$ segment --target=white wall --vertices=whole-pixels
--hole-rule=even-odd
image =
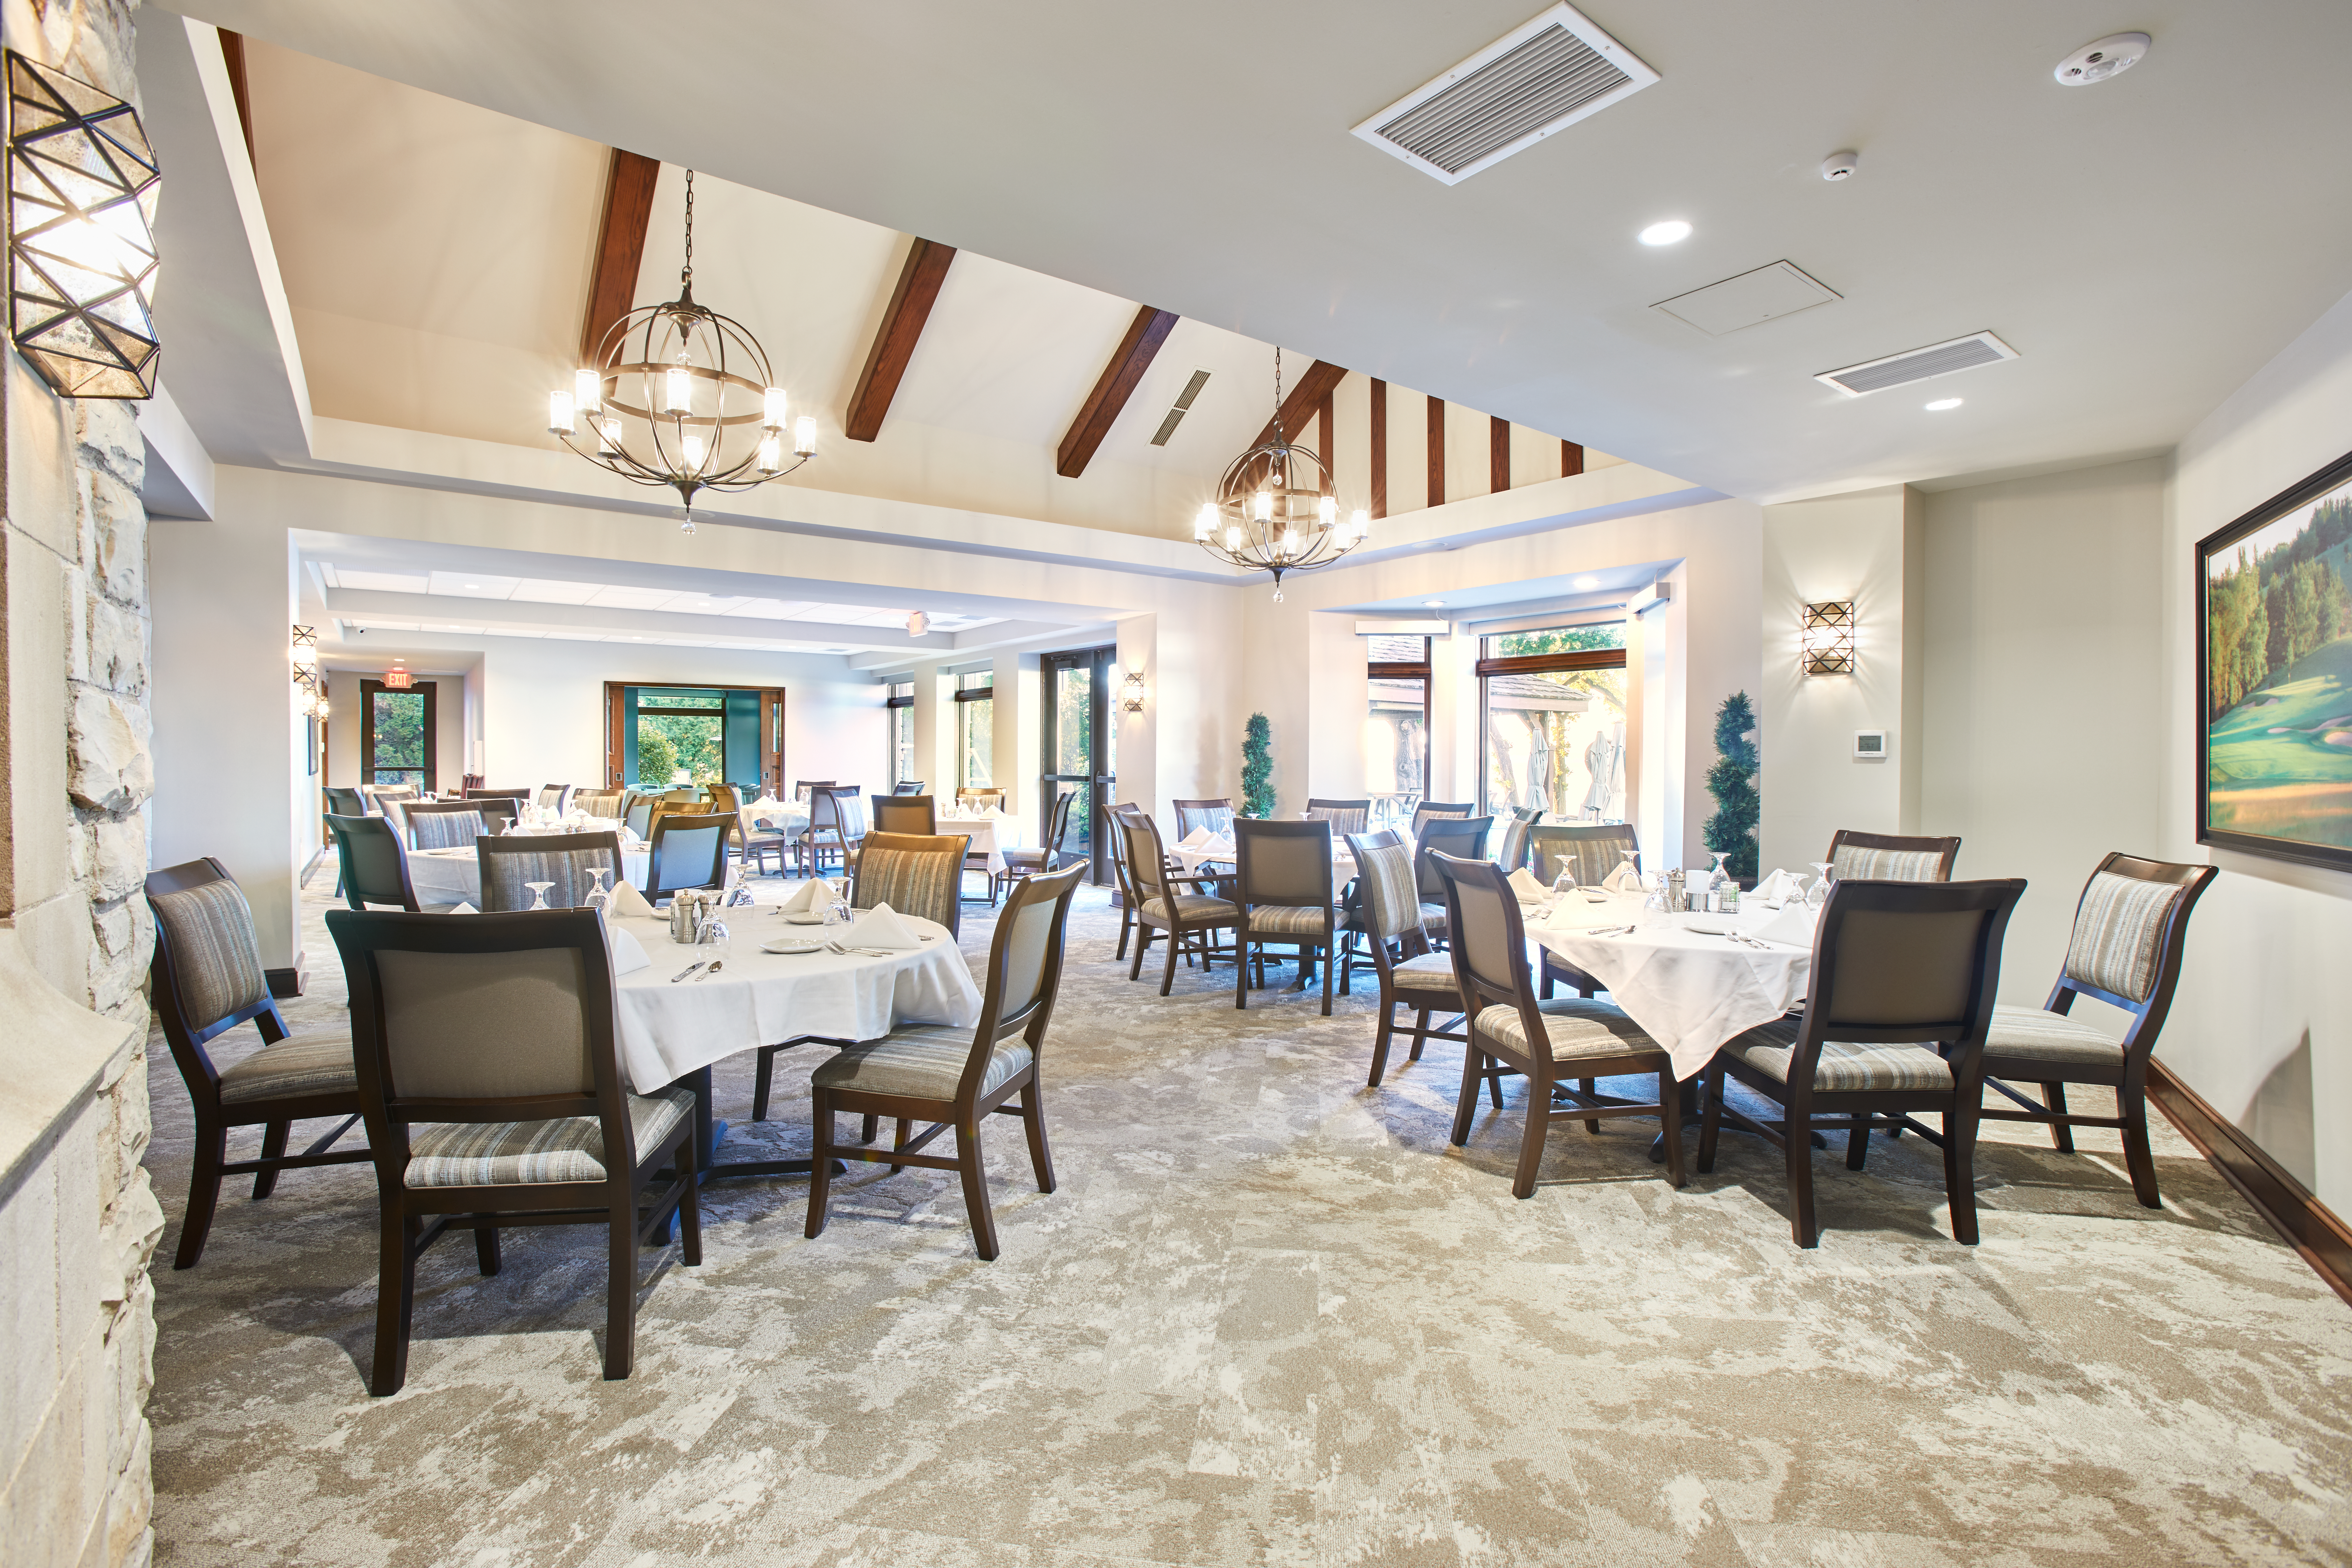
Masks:
[[[2339,1213],[2352,1213],[2352,876],[2216,849],[2210,858],[2223,870],[2197,913],[2179,999],[2158,1052],[2200,1093],[2249,1131]],[[2193,552],[2196,542],[2352,448],[2352,297],[2337,304],[2186,437],[2177,451],[2162,538],[2160,837],[2171,858],[2206,858],[2194,843],[2198,714]]]

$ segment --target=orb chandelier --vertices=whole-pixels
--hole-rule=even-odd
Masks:
[[[1281,422],[1282,390],[1280,349],[1275,353],[1275,413],[1269,439],[1249,448],[1227,467],[1218,484],[1215,500],[1203,503],[1194,520],[1193,539],[1213,556],[1246,572],[1269,571],[1275,582],[1274,601],[1282,602],[1283,574],[1327,565],[1343,557],[1369,536],[1370,518],[1368,510],[1355,508],[1342,520],[1334,478],[1314,449],[1287,441]]]
[[[791,420],[789,403],[759,342],[737,321],[697,303],[692,297],[693,171],[685,174],[685,259],[677,300],[634,309],[607,329],[593,364],[576,371],[572,388],[551,392],[549,428],[573,453],[635,483],[676,489],[685,507],[683,531],[695,532],[691,506],[700,490],[745,490],[793,472],[816,454],[816,421],[807,415]]]

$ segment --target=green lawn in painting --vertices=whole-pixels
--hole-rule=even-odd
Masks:
[[[2211,725],[2209,746],[2210,822],[2214,828],[2352,849],[2352,637],[2339,637],[2286,668]]]

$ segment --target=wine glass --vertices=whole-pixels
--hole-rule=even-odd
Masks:
[[[1711,891],[1731,879],[1726,868],[1729,852],[1711,852],[1714,862],[1708,884]]]
[[[534,911],[550,909],[546,900],[546,892],[555,885],[552,881],[528,881],[524,885],[534,892],[534,901],[530,907]]]
[[[714,913],[703,920],[698,929],[696,942],[698,956],[712,960],[723,958],[731,951],[731,934],[726,921]]]
[[[1825,904],[1835,882],[1834,869],[1832,863],[1812,862],[1812,867],[1818,875],[1811,889],[1807,890],[1805,897],[1809,906],[1818,908]]]
[[[586,898],[585,904],[588,908],[608,910],[614,893],[606,883],[613,874],[611,867],[589,867],[589,873],[594,879],[594,884]]]

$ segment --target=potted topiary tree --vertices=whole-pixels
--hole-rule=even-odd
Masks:
[[[1706,775],[1706,785],[1719,809],[1704,826],[1703,841],[1707,850],[1726,855],[1725,870],[1745,889],[1752,889],[1758,875],[1760,799],[1756,781],[1759,756],[1758,724],[1748,698],[1743,689],[1726,699],[1718,709],[1714,735],[1719,756]]]
[[[1276,814],[1276,799],[1270,751],[1270,723],[1263,713],[1253,713],[1247,721],[1243,752],[1241,815],[1254,818],[1270,818]]]

